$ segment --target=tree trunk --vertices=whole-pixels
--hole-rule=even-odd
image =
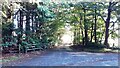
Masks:
[[[106,45],[108,47],[109,46],[108,42],[109,32],[109,25],[106,21],[105,27],[106,26],[105,34],[105,38],[104,45]]]
[[[97,42],[96,30],[97,25],[97,21],[96,12],[96,7],[95,9],[95,22],[94,31],[95,43]]]
[[[91,34],[91,38],[90,42],[92,42],[93,37],[93,33],[94,27],[93,26],[94,24],[92,22],[92,27]]]
[[[19,33],[17,38],[18,42],[17,44],[21,44],[21,39],[23,32],[23,14],[21,10],[19,10],[20,14],[20,22],[18,23],[18,27],[20,30],[20,35]]]
[[[74,33],[74,39],[73,44],[76,44],[76,28],[75,28]],[[74,28],[75,26],[75,24],[74,22]]]
[[[82,45],[84,45],[84,34],[82,24],[82,15],[80,18],[80,22],[79,23],[82,36]]]
[[[109,32],[109,28],[111,15],[111,4],[113,3],[109,2],[108,12],[108,16],[105,22],[105,29],[106,27],[105,32],[105,37],[104,46],[105,44],[108,48],[109,46],[108,42]]]
[[[34,32],[34,15],[32,15],[32,32]]]
[[[29,35],[30,29],[30,15],[29,8],[29,4],[26,4],[26,10],[28,11],[26,15],[26,35]]]
[[[30,34],[28,33],[30,30],[30,18],[28,13],[27,12],[26,21],[26,33],[27,31],[26,35]]]
[[[79,35],[78,33],[79,37],[79,45],[81,41],[80,40],[80,36],[81,38],[80,33],[80,24],[79,27],[78,31],[79,29]]]
[[[84,30],[85,34],[85,45],[88,45],[88,28],[85,16],[86,14],[86,9],[84,7],[84,26],[85,32]]]

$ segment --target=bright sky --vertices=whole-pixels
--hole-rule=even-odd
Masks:
[[[65,30],[66,28],[65,32],[66,31],[64,34],[61,39],[63,44],[65,43],[69,43],[68,44],[73,42],[73,36],[74,36],[72,31],[70,31],[71,27],[70,24],[66,23]]]

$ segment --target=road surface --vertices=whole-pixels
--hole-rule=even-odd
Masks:
[[[82,52],[76,52],[64,50],[59,49],[61,50],[56,50],[45,52],[47,53],[43,55],[39,55],[30,59],[25,59],[27,60],[23,61],[22,62],[17,64],[16,62],[15,66],[118,66],[118,54],[116,53],[98,53]]]

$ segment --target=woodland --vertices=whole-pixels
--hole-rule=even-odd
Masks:
[[[118,38],[120,37],[118,33],[119,29],[118,27],[120,24],[120,3],[118,2],[79,2],[75,3],[69,2],[57,3],[51,2],[53,3],[47,3],[41,2],[37,3],[23,2],[14,2],[7,4],[8,3],[3,3],[2,6],[2,14],[0,26],[1,26],[2,31],[0,32],[1,34],[0,42],[1,42],[0,46],[3,53],[19,52],[23,52],[26,53],[30,50],[43,50],[51,48],[54,48],[57,42],[59,46],[60,44],[61,46],[61,38],[63,34],[64,35],[66,28],[64,27],[70,28],[69,31],[71,31],[73,34],[73,40],[71,44],[69,44],[73,47],[77,46],[77,48],[91,48],[95,49],[106,48],[119,49],[118,45],[117,44],[116,45],[117,41],[112,43],[114,44],[109,44],[109,38],[113,39]],[[111,45],[112,47],[109,46]]]

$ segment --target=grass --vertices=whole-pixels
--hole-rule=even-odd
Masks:
[[[87,52],[100,53],[118,53],[118,50],[115,50],[104,48],[91,47],[86,47],[79,45],[75,45],[74,47],[74,45],[70,47],[73,51],[78,51]]]
[[[106,48],[100,49],[90,49],[86,48],[85,50],[84,48],[84,51],[91,52],[95,52],[106,53],[111,52],[109,53],[117,52],[115,53],[119,52],[117,50],[107,49]]]
[[[19,62],[24,61],[24,59],[28,58],[26,59],[31,58],[38,55],[43,54],[46,52],[44,51],[31,51],[33,52],[23,53],[17,54],[19,53],[15,54],[9,54],[11,53],[7,54],[3,54],[5,55],[1,57],[0,62],[0,63],[4,64],[9,63],[12,61],[14,62],[18,61]]]
[[[12,57],[5,58],[1,60],[0,61],[1,62],[3,63],[16,60],[20,58],[16,56],[10,56]]]

